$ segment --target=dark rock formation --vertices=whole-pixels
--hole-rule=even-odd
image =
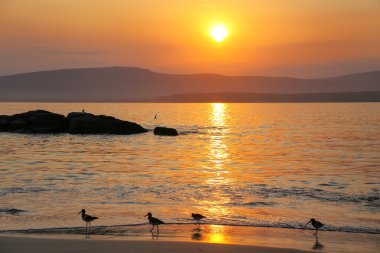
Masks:
[[[162,127],[156,127],[154,130],[154,134],[157,135],[175,136],[178,136],[179,134],[176,129],[172,128]]]
[[[8,131],[8,127],[10,120],[10,116],[6,115],[0,115],[0,132]]]
[[[144,133],[148,131],[136,123],[120,120],[110,116],[100,115],[94,115],[89,113],[81,112],[73,112],[68,114],[67,118],[69,122],[68,132],[72,134],[118,134],[122,135]]]
[[[12,132],[23,133],[62,133],[67,131],[68,121],[63,115],[57,114],[42,110],[36,110],[10,116],[2,115],[0,117],[0,131]]]
[[[6,115],[0,115],[0,132],[9,132],[30,134],[39,133],[61,133],[82,134],[119,134],[124,135],[131,134],[144,133],[148,131],[134,122],[123,121],[110,116],[101,115],[97,116],[89,113],[79,112],[73,112],[68,114],[67,119],[64,115],[57,114],[42,110],[36,110],[10,116]]]

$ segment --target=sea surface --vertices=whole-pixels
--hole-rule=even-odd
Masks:
[[[224,225],[287,228],[302,228],[311,217],[323,222],[326,230],[380,234],[380,103],[249,103],[245,104],[209,103],[191,104],[113,103],[0,103],[0,114],[14,114],[36,109],[43,109],[62,114],[83,110],[96,114],[104,114],[138,123],[150,130],[157,126],[173,127],[179,130],[180,137],[154,136],[151,130],[147,133],[127,136],[109,135],[79,135],[61,134],[29,135],[0,132],[0,230],[73,228],[83,226],[79,211],[84,207],[88,214],[100,217],[92,226],[104,226],[110,231],[115,226],[136,226],[146,224],[148,220],[143,216],[148,212],[168,223],[180,224],[191,223],[191,213],[201,213],[208,217],[203,222],[212,225]]]

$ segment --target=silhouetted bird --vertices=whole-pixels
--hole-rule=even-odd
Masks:
[[[94,220],[98,219],[98,217],[91,216],[86,214],[86,213],[85,209],[83,209],[77,214],[81,214],[82,218],[82,220],[86,222],[86,237],[88,237],[90,233],[91,223]]]
[[[154,119],[157,119],[157,113],[154,117]]]
[[[311,218],[309,222],[304,226],[306,227],[310,222],[312,225],[316,230],[317,231],[313,234],[317,236],[318,230],[324,226],[324,224],[318,221],[313,218]]]
[[[206,217],[200,214],[194,213],[191,214],[191,215],[193,219],[197,221],[197,223],[199,223],[201,219],[206,218]]]
[[[166,224],[164,222],[154,217],[152,217],[152,213],[148,212],[150,213],[147,213],[144,217],[148,216],[149,223],[152,224],[152,227],[151,231],[153,231],[155,225],[157,228],[157,233],[159,230],[158,225],[162,224]]]

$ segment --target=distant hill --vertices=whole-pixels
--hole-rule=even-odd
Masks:
[[[265,93],[286,94],[323,93],[380,91],[380,71],[369,72],[331,78],[307,79],[284,77],[240,76],[227,76],[215,74],[197,74],[183,75],[158,73],[145,69],[130,67],[108,67],[106,68],[92,68],[57,70],[0,76],[0,101],[93,101],[103,102],[122,101],[142,101],[160,97],[186,93],[254,93],[261,96]]]
[[[370,91],[366,92],[351,92],[317,93],[284,94],[254,93],[236,93],[232,92],[220,93],[201,93],[181,94],[177,94],[170,96],[159,97],[149,101],[154,102],[174,102],[178,103],[183,102],[195,103],[202,102],[228,102],[232,103],[237,102],[243,103],[256,102],[328,102],[380,102],[380,91]]]

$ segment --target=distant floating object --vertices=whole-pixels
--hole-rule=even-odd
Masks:
[[[157,232],[159,232],[159,230],[158,225],[162,224],[166,224],[165,223],[157,218],[153,217],[152,218],[152,213],[148,212],[150,213],[147,213],[144,217],[148,216],[149,223],[153,225],[152,226],[151,233],[153,230],[155,225],[157,228]]]
[[[318,221],[313,218],[311,218],[309,222],[304,226],[306,227],[310,222],[312,225],[316,230],[317,231],[313,234],[316,236],[318,235],[318,230],[324,226],[324,224]]]
[[[86,238],[88,238],[90,234],[91,224],[92,221],[98,219],[98,217],[91,216],[86,214],[86,213],[85,209],[83,209],[77,214],[81,214],[82,218],[82,220],[86,222]]]
[[[154,117],[154,119],[157,119],[157,113]]]

